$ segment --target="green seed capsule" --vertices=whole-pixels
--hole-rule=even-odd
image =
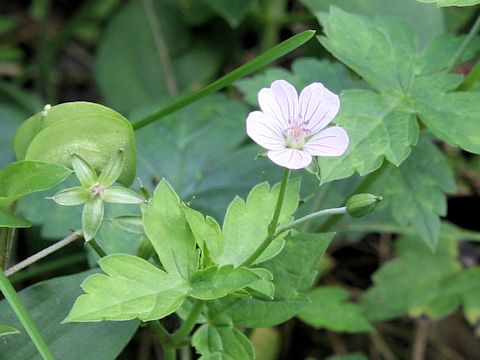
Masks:
[[[361,194],[356,194],[350,197],[346,204],[347,212],[350,216],[355,217],[360,217],[365,215],[373,211],[377,205],[377,203],[384,198],[381,196],[375,195],[367,193]]]

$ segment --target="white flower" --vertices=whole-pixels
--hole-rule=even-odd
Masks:
[[[290,169],[299,169],[307,167],[312,162],[312,156],[340,156],[347,150],[349,139],[347,132],[338,126],[326,127],[333,119],[339,111],[340,103],[338,96],[327,89],[320,83],[313,83],[304,88],[298,97],[296,89],[285,80],[277,80],[272,83],[270,88],[263,88],[258,95],[258,99],[261,111],[255,111],[250,113],[247,119],[247,134],[258,144],[268,150],[267,154],[268,158],[278,165]]]

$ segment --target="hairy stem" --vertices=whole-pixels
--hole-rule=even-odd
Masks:
[[[10,276],[15,273],[45,257],[64,247],[69,244],[82,237],[83,233],[80,231],[76,231],[71,234],[63,239],[48,247],[33,255],[11,267],[5,271],[5,276]]]
[[[50,351],[46,342],[43,338],[20,299],[3,271],[0,271],[0,289],[28,334],[40,354],[44,360],[54,360],[54,356]]]

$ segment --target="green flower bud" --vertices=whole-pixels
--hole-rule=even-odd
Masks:
[[[360,217],[372,212],[375,208],[378,202],[384,198],[380,196],[367,193],[362,194],[356,194],[350,197],[347,202],[346,205],[347,212],[350,216],[355,217]]]

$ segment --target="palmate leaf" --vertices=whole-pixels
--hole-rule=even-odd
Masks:
[[[444,192],[454,192],[456,188],[454,176],[443,155],[431,141],[427,135],[422,135],[412,154],[400,167],[392,169],[386,180],[382,194],[389,203],[392,214],[398,223],[404,226],[412,225],[418,234],[428,245],[433,251],[436,247],[440,228],[440,217],[446,214],[447,205]]]
[[[480,93],[451,93],[458,84],[461,78],[455,75],[438,74],[447,67],[448,63],[436,61],[434,66],[428,66],[428,59],[443,57],[454,48],[431,46],[424,52],[418,52],[415,34],[406,23],[399,20],[383,18],[373,20],[349,14],[339,9],[333,7],[328,15],[318,15],[327,36],[320,37],[321,43],[337,58],[351,68],[371,85],[377,92],[353,90],[342,93],[341,100],[341,110],[335,121],[347,130],[352,140],[347,153],[341,157],[329,159],[321,158],[320,165],[324,181],[344,178],[356,171],[362,175],[370,172],[379,167],[384,158],[398,166],[408,157],[411,147],[416,143],[419,132],[417,117],[427,125],[435,135],[445,141],[471,152],[480,153],[480,138],[474,135],[480,133],[480,118],[472,115],[480,111]],[[455,129],[452,131],[452,119],[455,119]]]
[[[95,274],[87,278],[81,285],[86,294],[79,296],[65,321],[70,322],[83,322],[107,320],[128,320],[137,318],[143,321],[153,320],[162,318],[176,311],[182,304],[189,291],[188,283],[178,275],[168,274],[144,260],[137,257],[125,254],[110,255],[99,260],[99,265],[106,274]]]
[[[362,309],[356,304],[347,301],[349,296],[348,291],[340,287],[328,286],[322,286],[311,291],[307,294],[311,302],[299,312],[298,316],[301,320],[318,329],[323,328],[338,332],[346,332],[351,333],[371,331],[373,328],[362,313]]]
[[[268,227],[273,217],[280,188],[280,182],[271,188],[268,183],[261,183],[253,188],[245,201],[237,196],[228,207],[224,222],[222,234],[222,251],[216,262],[220,265],[227,265],[231,264],[237,266],[241,265],[258,248],[268,235]],[[297,178],[289,182],[286,191],[284,201],[280,215],[279,222],[284,223],[290,220],[292,215],[298,207],[300,182]],[[275,239],[255,263],[261,262],[277,254],[283,246],[284,240],[280,237]]]
[[[261,267],[273,273],[273,283],[275,288],[273,300],[263,297],[254,297],[242,298],[230,296],[208,303],[209,311],[209,317],[213,322],[217,317],[221,318],[226,317],[231,318],[235,325],[246,327],[268,327],[281,323],[296,315],[298,311],[306,305],[310,300],[300,292],[311,286],[318,272],[318,265],[321,258],[333,237],[334,233],[325,233],[321,234],[298,234],[294,236],[289,236],[283,249],[276,257],[263,263]]]
[[[452,225],[446,223],[442,225],[437,251],[434,255],[427,245],[419,243],[415,236],[407,236],[401,239],[397,244],[398,257],[384,264],[373,276],[374,285],[366,292],[360,302],[368,319],[372,321],[384,321],[408,314],[413,317],[425,316],[432,319],[439,319],[455,311],[462,304],[468,320],[473,324],[479,320],[480,313],[477,299],[470,297],[477,295],[480,282],[480,274],[477,266],[463,271],[458,259],[457,241],[459,230]]]
[[[144,208],[143,217],[145,232],[152,243],[167,273],[179,275],[185,279],[189,279],[193,273],[198,267],[198,253],[196,249],[196,242],[183,211],[182,205],[178,196],[166,180],[162,180],[157,187],[154,193],[149,205]]]

